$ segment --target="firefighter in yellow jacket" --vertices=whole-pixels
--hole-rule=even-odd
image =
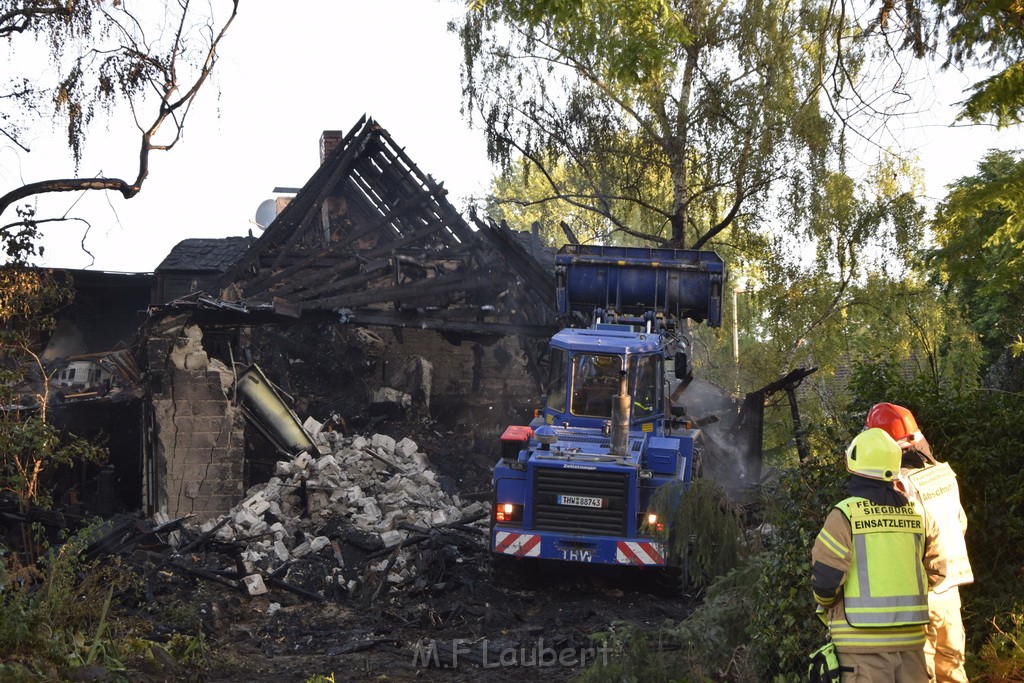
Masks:
[[[857,434],[846,451],[849,497],[837,504],[829,513],[812,549],[812,590],[835,645],[844,683],[925,683],[928,679],[924,655],[925,627],[929,620],[927,591],[945,576],[935,522],[919,511],[916,504],[894,488],[892,481],[898,476],[902,451],[885,431],[875,428]]]
[[[926,628],[925,658],[930,678],[937,683],[968,683],[965,667],[965,634],[962,621],[959,586],[974,582],[964,536],[967,526],[967,519],[961,504],[956,476],[947,463],[940,463],[933,457],[930,445],[922,433],[912,412],[904,407],[889,403],[879,403],[872,407],[867,416],[866,428],[881,428],[893,438],[903,451],[899,482],[902,488],[924,508],[925,512],[936,520],[945,555],[946,578],[929,593],[930,621]]]

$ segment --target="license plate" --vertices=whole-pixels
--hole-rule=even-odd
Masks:
[[[557,495],[557,504],[562,505],[599,508],[604,507],[604,502],[602,498],[570,495]]]

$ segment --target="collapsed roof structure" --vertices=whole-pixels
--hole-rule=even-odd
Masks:
[[[242,435],[235,408],[224,403],[223,380],[229,384],[238,361],[260,364],[269,379],[292,397],[296,413],[341,421],[395,413],[427,417],[488,441],[508,420],[524,419],[540,396],[539,343],[556,329],[553,253],[542,248],[535,235],[514,233],[505,226],[472,218],[472,227],[448,200],[445,188],[418,168],[382,126],[364,115],[349,132],[325,131],[320,142],[321,165],[290,200],[277,199],[274,219],[229,268],[196,260],[193,274],[181,259],[163,264],[156,275],[165,293],[187,282],[195,284],[186,295],[153,307],[139,338],[145,339],[154,427],[146,458],[149,486],[147,505],[173,514],[192,513],[205,517],[222,513],[240,491],[272,473],[277,454],[248,429]],[[222,274],[214,287],[209,276],[219,269]]]
[[[448,200],[446,188],[418,168],[381,125],[365,116],[346,134],[326,130],[321,140],[321,165],[254,243],[221,278],[218,292],[170,305],[174,308],[195,306],[265,320],[283,316],[308,320],[330,318],[363,325],[406,326],[450,332],[549,335],[554,324],[554,295],[553,258],[528,236],[526,242],[504,226],[474,218],[472,228]]]

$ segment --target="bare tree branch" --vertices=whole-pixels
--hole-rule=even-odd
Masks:
[[[152,76],[148,77],[148,82],[161,96],[155,117],[144,127],[140,125],[141,134],[138,157],[138,171],[134,181],[108,177],[55,179],[32,182],[10,191],[0,197],[0,215],[13,204],[32,196],[49,193],[89,190],[115,190],[128,200],[140,191],[149,174],[150,152],[171,150],[180,139],[187,115],[197,95],[212,73],[216,64],[220,44],[237,15],[239,0],[231,0],[231,13],[216,33],[210,25],[210,42],[194,80],[184,88],[177,81],[176,60],[185,49],[186,18],[190,7],[189,0],[180,2],[182,16],[176,30],[169,67],[164,66],[150,55],[141,52],[132,39],[128,38],[129,45],[121,49],[148,63],[164,77],[160,83]],[[169,141],[156,142],[155,138],[168,119],[173,130]],[[136,115],[136,104],[129,95],[128,102]],[[126,37],[129,33],[116,21]]]
[[[36,6],[27,6],[14,9],[0,15],[0,37],[7,37],[16,33],[22,33],[30,28],[33,22],[40,17],[47,16],[70,16],[73,3],[68,3],[69,7],[56,0],[39,0],[41,4]]]

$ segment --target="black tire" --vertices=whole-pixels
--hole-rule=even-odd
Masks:
[[[654,574],[653,582],[654,592],[659,595],[667,597],[680,597],[688,594],[691,589],[688,561],[679,565],[670,565],[663,568],[651,570]]]

